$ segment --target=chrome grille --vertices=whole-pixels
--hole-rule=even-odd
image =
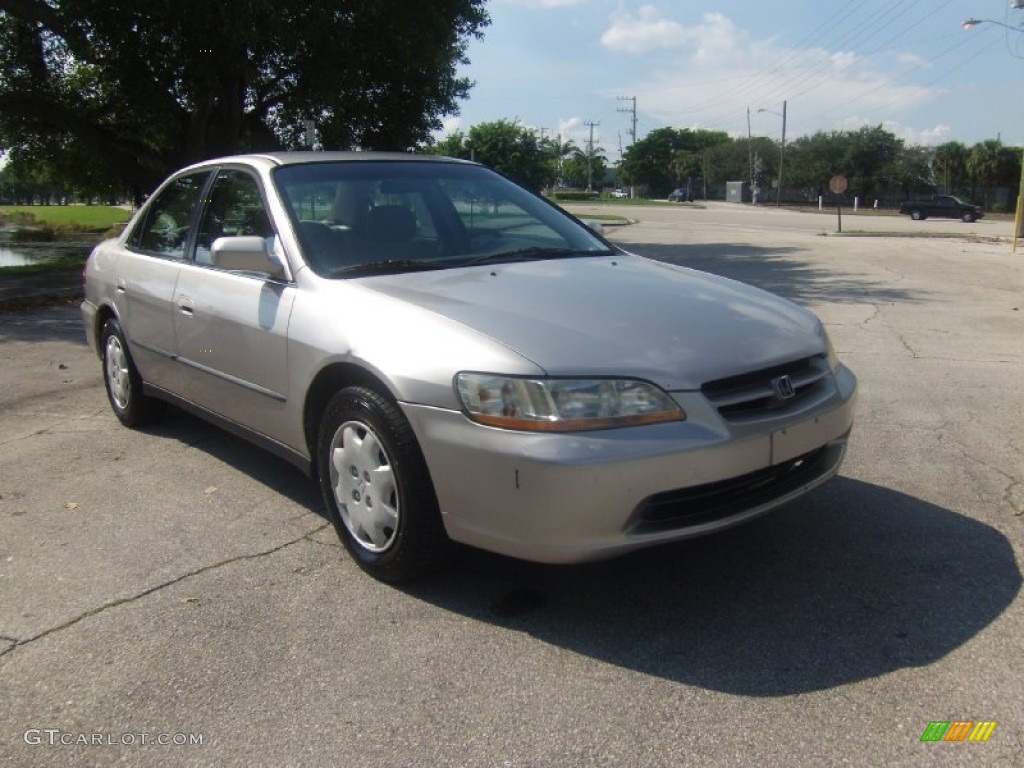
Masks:
[[[701,392],[725,419],[734,422],[759,419],[769,415],[778,415],[802,409],[811,400],[827,395],[830,370],[827,361],[822,354],[765,369],[705,383],[701,388]]]

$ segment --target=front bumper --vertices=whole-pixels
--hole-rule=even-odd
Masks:
[[[724,421],[699,392],[672,393],[689,416],[686,421],[623,429],[555,434],[517,432],[480,426],[459,412],[403,403],[403,408],[418,436],[431,474],[448,534],[456,541],[524,559],[555,564],[607,558],[646,546],[702,535],[739,524],[804,494],[838,472],[852,425],[857,383],[851,371],[840,365],[835,373],[831,395],[805,411],[739,428]]]

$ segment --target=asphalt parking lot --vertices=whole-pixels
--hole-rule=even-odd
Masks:
[[[1024,542],[1024,249],[1010,253],[1008,222],[886,222],[870,228],[956,234],[957,238],[836,237],[834,216],[716,205],[624,209],[640,223],[612,230],[609,236],[635,252],[747,281],[810,306],[826,321],[840,355],[861,380],[858,419],[841,477],[789,507],[731,532],[594,565],[551,568],[470,551],[446,573],[413,588],[398,590],[366,578],[348,559],[324,518],[315,486],[291,466],[191,417],[177,414],[142,432],[121,428],[106,403],[98,362],[86,347],[74,305],[0,317],[0,765],[679,766],[1024,765],[1024,628],[1020,567]],[[931,721],[995,721],[986,742],[921,742]],[[869,225],[843,218],[846,231]]]

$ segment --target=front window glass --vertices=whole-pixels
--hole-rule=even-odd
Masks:
[[[198,230],[196,242],[196,263],[210,264],[212,243],[218,238],[228,236],[257,236],[269,239],[275,234],[261,196],[258,184],[254,178],[245,172],[230,169],[220,171],[211,189],[208,201]]]
[[[320,275],[339,277],[421,269],[433,269],[544,258],[562,258],[608,254],[611,249],[587,229],[542,200],[482,166],[426,161],[400,162],[356,161],[286,166],[275,170],[275,183],[292,216],[309,265]]]
[[[140,250],[167,257],[180,259],[184,257],[191,221],[201,192],[207,178],[207,173],[187,175],[174,180],[149,204],[145,216],[133,232],[128,242],[132,246]]]

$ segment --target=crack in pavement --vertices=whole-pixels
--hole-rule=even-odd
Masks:
[[[1019,482],[1017,478],[999,467],[979,458],[971,453],[968,447],[957,441],[949,438],[944,434],[940,433],[938,436],[939,442],[944,442],[960,452],[966,458],[982,466],[987,468],[1013,483]]]
[[[911,347],[909,343],[901,333],[895,333],[898,339],[906,350],[911,356],[914,360],[920,359],[916,351]]]
[[[17,649],[70,627],[87,618],[98,615],[112,608],[136,601],[163,589],[172,586],[192,577],[240,561],[255,559],[274,554],[304,540],[315,543],[310,537],[328,527],[331,523],[326,523],[296,538],[265,551],[237,556],[193,570],[131,596],[111,600],[97,607],[90,609],[75,617],[23,640],[1,637],[0,638],[13,643],[11,647],[0,652],[0,659]]]
[[[962,358],[954,357],[924,355],[918,354],[906,339],[903,334],[897,332],[896,336],[913,360],[921,360],[981,364],[1018,365],[1024,362],[1024,358],[1015,357],[995,359]]]
[[[879,317],[882,311],[882,305],[875,303],[865,302],[871,307],[872,313],[866,318],[858,323],[856,324],[863,329],[865,329],[867,325]]]
[[[104,427],[99,427],[89,430],[81,430],[61,429],[51,426],[25,434],[10,438],[6,440],[0,441],[0,446],[4,446],[38,436],[50,434],[78,434],[84,431],[102,431]],[[104,406],[94,412],[73,417],[69,419],[63,416],[58,414],[62,421],[79,422],[83,422],[95,418],[107,410]],[[21,412],[14,416],[25,418],[38,418],[38,414]]]
[[[39,430],[2,441],[0,441],[0,446],[5,446],[7,445],[50,433],[50,428],[44,428]]]
[[[940,442],[944,442],[960,452],[962,456],[996,473],[1008,481],[1003,491],[1001,503],[1007,505],[1016,517],[1024,514],[1024,487],[1019,479],[998,467],[973,455],[966,446],[952,439],[948,439],[941,432],[938,436]]]

